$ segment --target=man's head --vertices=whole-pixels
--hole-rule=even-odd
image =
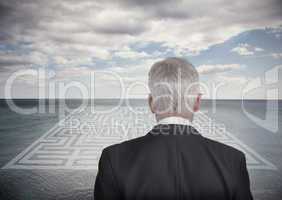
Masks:
[[[199,76],[196,70],[193,65],[184,59],[178,58],[167,58],[167,59],[157,62],[152,66],[149,75],[149,86],[151,94],[149,96],[149,103],[151,110],[156,116],[157,120],[170,116],[178,116],[192,120],[193,116],[193,113],[199,110],[200,103],[199,84]]]

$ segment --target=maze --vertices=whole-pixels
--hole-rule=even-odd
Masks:
[[[93,112],[89,109],[82,111],[75,111],[59,122],[54,127],[48,131],[3,167],[6,169],[64,169],[79,170],[96,169],[102,149],[109,145],[144,135],[154,126],[155,122],[153,117],[145,107],[137,107],[133,108],[125,107],[121,107],[106,113],[104,109],[96,110]],[[248,169],[258,169],[275,170],[276,167],[226,130],[225,126],[216,122],[203,113],[199,113],[195,116],[194,125],[198,130],[204,136],[237,148],[246,154]]]

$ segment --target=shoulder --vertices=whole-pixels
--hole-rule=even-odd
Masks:
[[[107,157],[107,158],[110,162],[113,168],[119,172],[120,174],[125,173],[126,173],[127,170],[133,163],[137,163],[137,161],[144,158],[150,151],[150,143],[148,139],[148,136],[144,136],[125,141],[117,144],[111,145],[103,149],[101,156],[102,157]]]
[[[123,142],[111,145],[103,149],[103,153],[104,152],[111,154],[123,153],[128,152],[132,152],[137,149],[144,145],[146,142],[148,138],[146,135],[144,136],[143,136],[136,138],[124,141]]]
[[[245,158],[245,154],[240,150],[236,148],[226,144],[210,139],[203,137],[207,145],[214,151],[218,154],[223,154],[228,155],[228,156],[236,159],[241,160]]]

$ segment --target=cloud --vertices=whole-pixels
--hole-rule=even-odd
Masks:
[[[271,56],[276,59],[281,59],[282,57],[282,53],[272,53]]]
[[[240,55],[244,56],[248,56],[256,54],[254,53],[256,52],[261,52],[265,50],[263,49],[258,47],[254,47],[248,44],[244,43],[242,44],[240,44],[236,47],[231,50],[231,52],[235,52]]]
[[[47,58],[45,55],[38,52],[32,52],[26,55],[27,54],[23,54],[12,52],[1,52],[0,50],[0,73],[10,72],[21,69],[29,67],[32,65],[37,65],[43,67],[48,63]]]
[[[0,66],[5,66],[5,67],[21,65],[26,65],[31,64],[31,61],[24,56],[22,55],[18,55],[7,53],[3,53],[2,51],[0,54]]]
[[[241,65],[237,64],[219,64],[215,65],[200,65],[200,66],[196,68],[199,73],[204,75],[217,73],[229,71],[239,69],[241,68]]]
[[[62,68],[54,72],[54,79],[59,80],[65,80],[63,79],[71,80],[73,78],[81,77],[86,76],[90,76],[90,73],[95,71],[92,69],[90,69],[86,67],[69,67],[67,68]]]
[[[251,55],[255,54],[253,53],[255,52],[251,51],[248,49],[249,45],[247,44],[240,44],[239,46],[232,49],[231,51],[234,52],[238,53],[240,55],[246,56]]]
[[[5,38],[5,42],[10,44],[25,43],[29,43],[31,47],[29,51],[41,51],[43,45],[50,46],[48,53],[52,55],[71,54],[73,50],[77,56],[80,53],[85,55],[92,56],[92,49],[101,49],[109,53],[113,50],[117,50],[125,46],[129,46],[134,43],[139,42],[161,42],[177,47],[177,51],[198,51],[208,48],[210,45],[219,43],[245,30],[269,26],[275,26],[281,22],[280,1],[271,0],[266,2],[253,0],[248,0],[249,3],[237,1],[232,3],[221,0],[212,3],[204,0],[197,1],[147,0],[143,1],[131,0],[112,1],[108,0],[104,1],[95,1],[85,0],[77,2],[64,0],[62,1],[15,0],[11,1],[1,1],[0,6],[2,11],[0,20],[1,30],[0,38]],[[76,48],[79,46],[83,48]],[[105,59],[104,55],[101,56]]]
[[[264,51],[264,49],[257,47],[255,47],[254,50],[258,52]]]
[[[132,14],[133,13],[128,13],[121,11],[110,10],[106,10],[97,14],[95,18],[95,23],[93,23],[93,30],[98,33],[102,34],[106,34],[113,35],[111,34],[122,35],[138,35],[146,31],[148,27],[148,24],[144,23],[142,23],[142,18],[137,17]]]
[[[217,81],[228,83],[235,84],[233,83],[240,84],[244,84],[249,80],[244,76],[240,76],[224,75],[226,76],[221,75],[216,77]]]
[[[94,67],[94,69],[108,66],[125,69],[130,70],[140,63],[145,63],[149,59],[153,60],[169,55],[186,57],[199,54],[202,50],[207,49],[212,45],[221,43],[234,36],[244,31],[258,28],[271,27],[276,27],[281,24],[281,0],[262,1],[252,0],[227,2],[223,0],[214,1],[202,0],[197,1],[179,0],[122,0],[118,1],[110,0],[101,1],[95,0],[83,0],[79,1],[69,0],[58,1],[54,0],[43,1],[39,0],[1,0],[0,5],[0,53],[0,73],[2,74],[8,71],[12,71],[22,66],[30,65],[34,67],[51,66],[55,71],[64,68]],[[138,51],[131,46],[138,43],[155,44],[164,44],[170,52],[160,49],[151,55],[145,51]],[[263,50],[258,47],[251,48],[246,50],[238,49],[235,53],[242,53],[259,52]],[[132,72],[132,76],[144,76],[144,74],[140,75]],[[146,71],[140,69],[140,74]],[[71,77],[70,73],[64,74]],[[131,63],[126,65],[127,61]],[[100,63],[108,63],[103,65]]]
[[[134,60],[148,58],[152,56],[153,55],[150,55],[143,51],[142,52],[138,52],[131,49],[127,47],[125,47],[125,48],[114,53],[114,57],[115,56],[119,58],[128,59],[136,59]]]

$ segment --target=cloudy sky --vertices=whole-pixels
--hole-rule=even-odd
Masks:
[[[248,89],[249,85],[255,81],[255,89],[269,81],[275,83],[279,78],[278,70],[282,63],[282,0],[259,1],[255,0],[240,0],[236,1],[212,0],[183,1],[171,0],[106,0],[102,1],[86,0],[77,1],[73,0],[0,0],[0,97],[5,98],[11,85],[11,94],[13,98],[60,97],[90,97],[90,92],[95,91],[94,97],[118,98],[123,97],[145,97],[148,92],[146,87],[148,71],[153,62],[169,56],[177,56],[186,58],[193,63],[201,75],[201,79],[207,86],[205,93],[206,98],[240,98],[244,92],[251,98],[265,98],[265,88],[256,90]],[[94,81],[89,77],[95,73]],[[261,83],[256,82],[259,76]],[[86,88],[88,92],[81,94]]]

